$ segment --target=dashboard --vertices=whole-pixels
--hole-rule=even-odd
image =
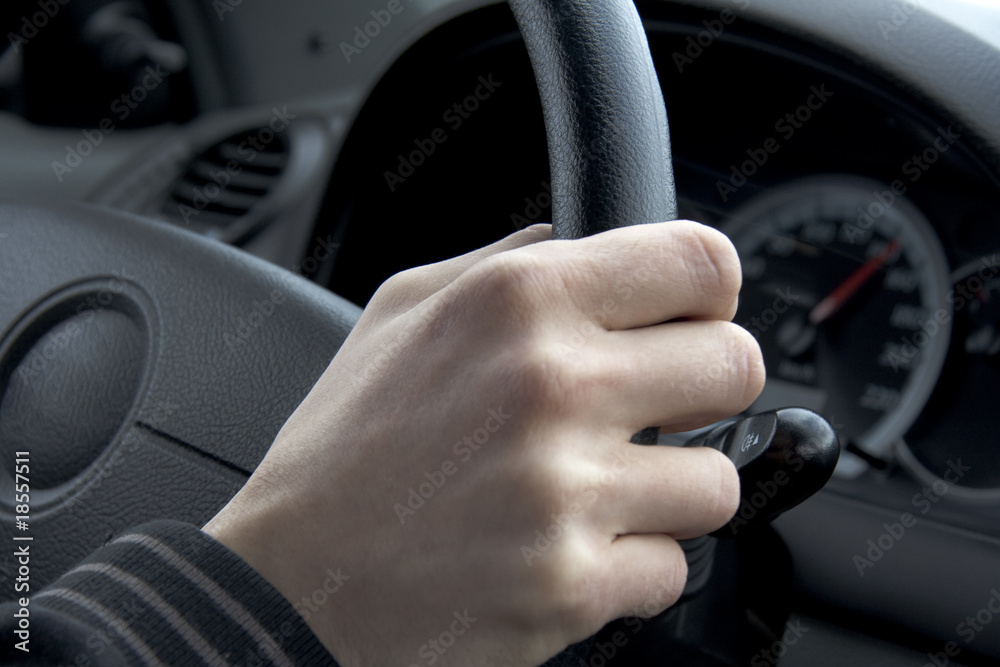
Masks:
[[[781,664],[916,664],[955,642],[958,664],[987,664],[1000,658],[1000,621],[989,606],[1000,583],[1000,447],[996,446],[996,410],[1000,387],[1000,141],[997,43],[898,2],[868,3],[865,28],[821,3],[724,1],[639,3],[670,120],[681,216],[719,228],[731,238],[741,256],[745,281],[736,321],[754,334],[763,349],[769,379],[752,412],[795,404],[819,411],[833,424],[846,449],[826,490],[778,520],[775,527],[791,553],[795,614],[813,624],[815,640],[790,647]],[[44,129],[4,113],[0,130],[13,148],[1,165],[7,195],[60,196],[150,215],[233,244],[299,273],[362,306],[386,278],[401,270],[470,251],[550,215],[552,201],[541,107],[526,51],[505,4],[440,0],[404,3],[391,22],[369,30],[378,2],[322,9],[314,2],[238,6],[175,0],[164,3],[191,58],[191,87],[200,109],[188,122],[106,134],[97,157],[53,186],[52,162],[81,147],[80,129]],[[906,30],[962,33],[970,46],[951,61],[927,68],[904,39]],[[858,44],[875,34],[900,43],[894,57],[866,61]],[[992,124],[983,125],[983,100],[993,104]]]

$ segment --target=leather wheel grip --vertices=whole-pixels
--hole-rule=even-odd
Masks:
[[[553,231],[555,238],[579,238],[617,227],[677,219],[677,209],[667,118],[662,95],[642,24],[632,0],[509,0],[526,43],[542,100],[551,168]]]

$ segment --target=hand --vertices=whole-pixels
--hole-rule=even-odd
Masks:
[[[551,241],[548,226],[529,227],[488,248],[448,261],[403,272],[384,283],[326,372],[285,425],[249,483],[204,529],[242,556],[298,607],[316,634],[343,666],[383,665],[449,665],[536,665],[620,616],[653,616],[674,602],[685,585],[686,563],[676,540],[701,535],[722,526],[736,512],[740,485],[732,463],[716,450],[632,446],[629,436],[649,425],[680,431],[710,423],[748,407],[764,385],[763,362],[754,338],[733,323],[741,277],[738,255],[724,235],[694,222],[627,227],[577,241]],[[316,596],[331,572],[343,575],[338,592]]]

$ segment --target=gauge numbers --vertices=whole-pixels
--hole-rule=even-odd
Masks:
[[[747,328],[760,343],[769,375],[766,386],[753,411],[796,405],[816,410],[833,423],[841,438],[876,456],[885,456],[914,420],[932,392],[948,348],[951,316],[947,262],[929,223],[916,208],[880,183],[857,178],[830,176],[800,180],[763,194],[735,212],[722,228],[735,244],[743,263],[744,281],[736,322]]]

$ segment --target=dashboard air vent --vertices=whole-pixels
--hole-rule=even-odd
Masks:
[[[170,190],[162,206],[162,213],[194,231],[218,237],[230,236],[233,227],[253,227],[246,224],[281,179],[289,160],[289,146],[285,137],[266,128],[259,128],[234,134],[202,151],[192,159]]]

